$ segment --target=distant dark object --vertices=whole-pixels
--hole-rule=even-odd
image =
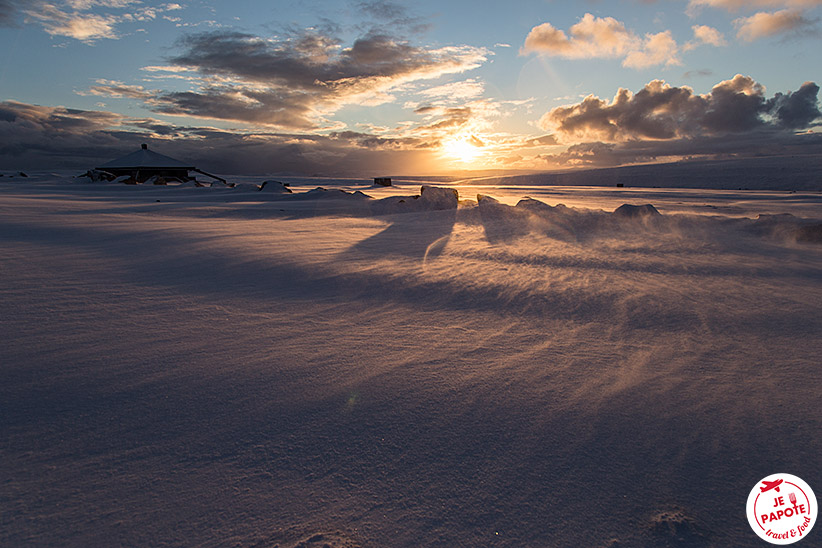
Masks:
[[[651,204],[637,205],[623,204],[614,211],[615,216],[626,218],[642,219],[659,216],[661,215],[656,208]]]
[[[188,172],[192,171],[197,172],[219,181],[227,185],[226,180],[198,169],[194,166],[167,156],[148,150],[147,144],[142,144],[141,149],[120,158],[111,161],[96,168],[88,174],[95,181],[95,175],[101,174],[112,180],[120,177],[127,176],[136,183],[144,183],[150,180],[156,184],[160,181],[175,181],[185,182],[195,180]]]
[[[374,180],[374,185],[377,186],[392,186],[391,178],[389,177],[375,177]]]
[[[822,243],[822,224],[816,224],[798,228],[796,234],[796,238],[798,242],[813,243]]]
[[[618,183],[617,182],[616,187],[621,188],[625,187],[623,183]]]
[[[27,174],[21,171],[19,172],[18,173],[19,176],[27,178],[28,176]]]

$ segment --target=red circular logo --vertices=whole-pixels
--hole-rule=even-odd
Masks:
[[[805,538],[815,523],[818,511],[816,498],[810,486],[799,477],[788,474],[774,474],[761,480],[750,492],[746,506],[748,520],[755,533],[761,538],[773,544],[782,545],[791,544]]]

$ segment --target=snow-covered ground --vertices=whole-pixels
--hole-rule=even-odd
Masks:
[[[0,546],[543,546],[547,547],[762,546],[744,517],[748,492],[762,478],[778,471],[798,475],[822,493],[822,229],[822,193],[808,192],[458,185],[460,209],[434,209],[449,198],[429,191],[427,201],[397,198],[419,193],[419,182],[374,189],[365,181],[290,180],[293,195],[255,190],[261,179],[240,179],[236,189],[92,184],[54,174],[0,179]],[[615,210],[623,204],[654,204],[653,210]],[[362,191],[383,202],[338,191]],[[804,543],[818,542],[822,532],[814,530]]]

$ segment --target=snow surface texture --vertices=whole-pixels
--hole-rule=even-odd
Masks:
[[[745,520],[745,498],[760,478],[776,472],[792,472],[822,492],[821,440],[822,272],[820,194],[644,190],[483,187],[482,198],[454,207],[455,193],[402,185],[356,195],[357,185],[291,181],[292,194],[257,191],[257,184],[212,188],[111,185],[34,174],[0,182],[0,403],[0,546],[173,545],[316,547],[443,546],[763,546]],[[819,541],[816,529],[804,543]]]

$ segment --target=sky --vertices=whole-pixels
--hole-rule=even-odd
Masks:
[[[337,1],[151,2],[135,0],[0,0],[0,169],[84,169],[135,150],[145,141],[152,149],[221,173],[345,176],[432,175],[488,170],[555,170],[709,158],[822,154],[818,84],[822,77],[822,0],[623,0],[490,2],[486,1]]]

